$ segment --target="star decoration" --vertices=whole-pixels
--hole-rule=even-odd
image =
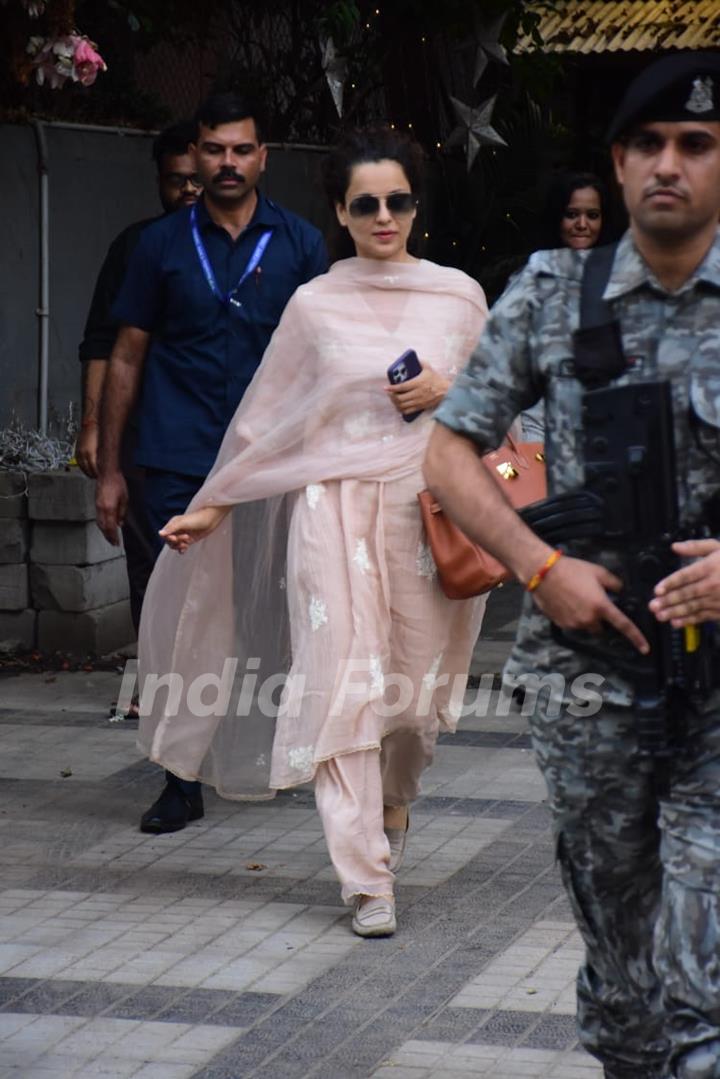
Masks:
[[[446,149],[458,145],[465,145],[467,156],[467,167],[469,172],[482,145],[492,145],[507,146],[506,142],[490,124],[496,98],[495,95],[475,108],[468,105],[453,97],[450,98],[459,121],[458,126],[452,131],[445,144]]]
[[[327,82],[339,117],[342,117],[344,85],[347,77],[347,62],[345,58],[337,54],[333,39],[330,37],[320,42],[321,50],[321,65]]]
[[[476,46],[476,53],[475,68],[472,85],[476,86],[485,70],[490,59],[507,65],[508,61],[505,49],[498,41],[507,13],[503,13],[492,22],[488,24],[482,24],[476,19],[476,26],[474,38]]]

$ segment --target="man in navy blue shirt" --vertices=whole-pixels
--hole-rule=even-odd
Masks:
[[[136,463],[145,469],[145,512],[154,536],[170,517],[184,511],[213,464],[227,426],[258,365],[285,306],[297,287],[327,269],[327,256],[321,234],[313,226],[265,198],[256,188],[268,157],[256,107],[246,99],[230,92],[211,96],[197,112],[196,172],[205,192],[196,204],[146,227],[134,252],[112,314],[121,325],[113,351],[103,393],[96,520],[110,542],[116,543],[127,505],[127,490],[119,465],[120,444],[126,423],[140,390],[138,409],[139,428]],[[160,798],[142,817],[141,830],[155,833],[178,830],[204,814],[200,784],[183,781],[166,771],[167,785]]]

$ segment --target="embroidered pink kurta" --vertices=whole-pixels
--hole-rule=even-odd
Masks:
[[[423,485],[421,464],[432,425],[431,413],[406,424],[386,394],[388,365],[408,348],[450,379],[464,365],[480,334],[487,311],[482,289],[462,272],[427,262],[391,263],[353,257],[299,289],[289,303],[257,373],[228,430],[213,471],[190,505],[229,504],[237,506],[215,532],[180,556],[168,549],[160,555],[145,598],[140,635],[140,677],[159,676],[173,686],[143,696],[139,743],[146,754],[181,777],[211,782],[226,797],[258,797],[311,780],[319,762],[378,745],[392,731],[452,729],[456,722],[472,650],[484,609],[484,599],[458,602],[443,597],[424,537],[416,497]]]

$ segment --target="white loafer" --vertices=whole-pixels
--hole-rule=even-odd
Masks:
[[[383,937],[392,935],[396,930],[395,906],[394,901],[384,897],[372,897],[362,904],[357,899],[352,920],[352,930],[356,935],[367,938],[372,937]]]

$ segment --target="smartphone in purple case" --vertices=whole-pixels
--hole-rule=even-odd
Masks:
[[[422,368],[415,350],[409,348],[388,367],[387,373],[389,382],[393,385],[401,384],[414,378],[421,374]],[[406,422],[411,422],[422,414],[422,410],[408,414],[402,414],[402,419]]]

